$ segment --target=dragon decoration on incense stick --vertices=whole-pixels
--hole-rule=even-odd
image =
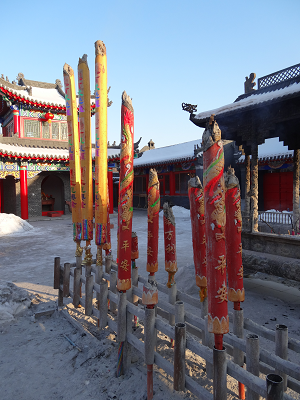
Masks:
[[[225,189],[223,172],[224,170],[224,156],[223,145],[221,139],[221,130],[212,115],[203,134],[202,143],[204,149],[203,158],[204,172],[203,177],[204,183],[205,215],[206,237],[207,270],[208,294],[208,329],[215,334],[226,334],[229,330],[229,320],[228,316],[226,274],[226,257],[225,234],[226,219],[225,200]]]

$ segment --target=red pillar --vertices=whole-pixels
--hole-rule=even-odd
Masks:
[[[113,214],[113,174],[112,170],[109,169],[108,172],[108,180],[109,198],[109,214]]]
[[[24,219],[28,219],[28,196],[27,177],[27,167],[25,166],[21,166],[20,169],[20,189],[21,209],[21,218]]]
[[[3,206],[2,208],[3,191],[3,179],[0,179],[0,214],[2,211]]]
[[[18,137],[20,137],[20,133],[19,120],[19,111],[17,110],[13,110],[13,116],[14,130],[14,134],[17,134],[18,132]]]

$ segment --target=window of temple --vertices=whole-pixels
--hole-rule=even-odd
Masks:
[[[59,127],[60,123],[56,122],[52,122],[52,139],[58,139],[59,141]]]
[[[50,139],[50,124],[47,122],[43,122],[42,125],[42,138],[49,139]]]
[[[62,123],[60,124],[61,130],[61,140],[68,140],[68,136],[67,123]]]
[[[136,176],[134,177],[133,192],[136,193],[146,193],[146,177],[144,176]]]
[[[175,193],[178,194],[187,194],[188,192],[188,181],[190,178],[190,174],[185,172],[181,172],[183,173],[175,173]]]
[[[14,124],[12,120],[11,122],[9,122],[5,128],[5,136],[10,137],[12,137],[13,136]]]
[[[24,133],[25,137],[38,138],[40,138],[40,125],[39,121],[33,120],[29,120],[25,119],[24,122]]]

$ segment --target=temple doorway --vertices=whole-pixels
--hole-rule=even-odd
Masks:
[[[46,215],[50,211],[58,211],[64,214],[65,205],[64,192],[64,184],[61,178],[55,175],[51,174],[44,178],[41,185],[42,205],[42,215]]]
[[[6,176],[6,177],[3,181],[3,191],[2,193],[6,195],[2,197],[2,212],[5,213],[9,214],[11,213],[17,215],[16,208],[16,185],[15,178],[12,176]]]

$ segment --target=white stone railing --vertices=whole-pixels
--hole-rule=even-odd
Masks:
[[[269,223],[285,224],[290,225],[292,224],[293,212],[284,212],[260,211],[258,212],[259,216],[259,221],[263,221]]]

